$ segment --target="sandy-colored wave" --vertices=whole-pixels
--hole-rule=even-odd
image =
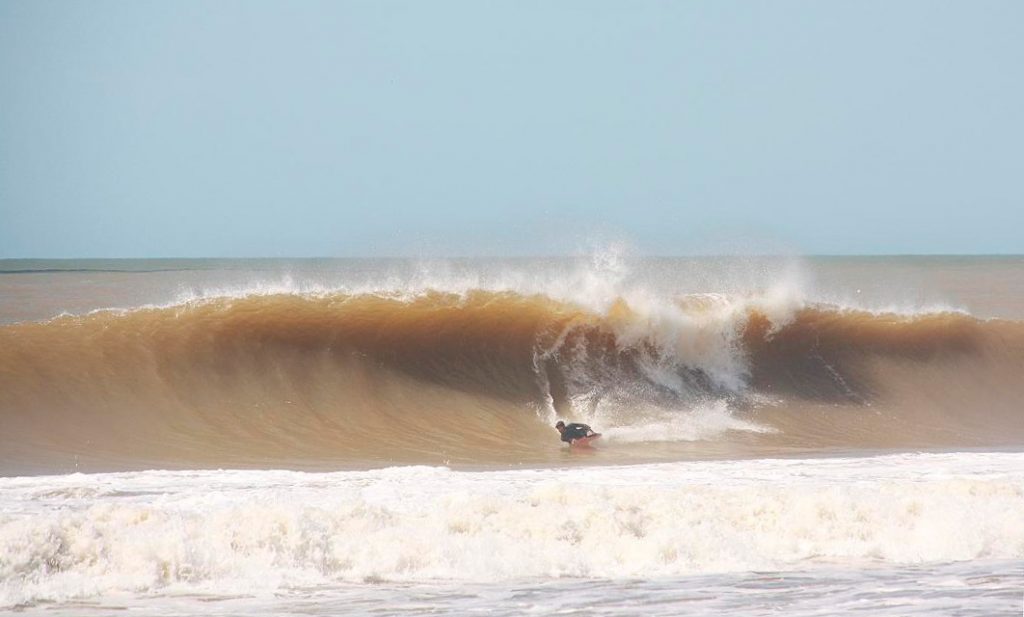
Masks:
[[[171,307],[102,312],[0,327],[0,463],[6,473],[43,470],[139,468],[149,466],[257,466],[328,467],[413,462],[464,464],[543,463],[564,459],[549,423],[555,415],[599,423],[609,437],[603,456],[634,460],[685,455],[708,456],[824,448],[1007,446],[1024,442],[1024,323],[979,319],[964,314],[882,315],[824,306],[794,307],[780,315],[755,302],[732,302],[712,297],[683,298],[650,306],[617,299],[600,311],[536,295],[476,291],[459,294],[435,292],[408,297],[380,295],[288,294],[212,299]]]

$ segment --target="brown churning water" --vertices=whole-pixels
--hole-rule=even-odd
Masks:
[[[180,302],[17,321],[0,326],[0,473],[163,467],[242,467],[351,468],[407,463],[489,466],[589,462],[559,449],[552,425],[557,417],[598,423],[608,437],[601,463],[875,449],[1018,447],[1024,442],[1024,323],[1012,318],[989,319],[946,308],[905,311],[880,310],[772,291],[769,284],[742,292],[715,289],[637,290],[621,283],[593,292],[598,301],[520,282],[502,285],[477,280],[459,287],[428,283],[410,290],[408,282],[374,289],[293,289],[203,294]],[[88,278],[119,281],[116,273],[0,274],[11,306],[11,290],[33,276],[24,298],[67,294],[66,284]],[[147,284],[195,276],[195,269],[179,275],[147,271],[119,274]],[[253,276],[243,268],[234,268],[233,277]]]

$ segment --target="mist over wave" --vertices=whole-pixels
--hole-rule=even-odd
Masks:
[[[559,457],[551,424],[556,416],[593,423],[607,435],[606,454],[616,460],[845,448],[1018,445],[1024,434],[1018,402],[1024,394],[1024,324],[1007,320],[980,320],[960,311],[885,312],[807,300],[801,293],[799,269],[780,267],[771,285],[705,281],[697,284],[713,291],[665,294],[630,279],[630,271],[614,254],[583,270],[558,271],[546,276],[460,274],[430,267],[413,283],[388,279],[342,288],[290,281],[231,289],[183,290],[175,302],[8,325],[0,328],[0,412],[4,420],[2,462],[6,469],[135,468],[142,466],[315,466],[417,462],[458,464],[547,463]]]

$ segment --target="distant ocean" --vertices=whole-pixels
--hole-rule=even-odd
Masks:
[[[633,258],[611,251],[577,258],[410,260],[0,260],[0,609],[75,615],[282,614],[550,614],[1021,615],[1024,598],[1024,256]],[[605,436],[592,451],[565,448],[552,426],[557,419],[588,423]]]

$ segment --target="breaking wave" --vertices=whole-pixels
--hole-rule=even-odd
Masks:
[[[0,457],[6,470],[138,468],[145,465],[206,466],[378,464],[390,462],[462,463],[545,462],[553,457],[551,421],[557,416],[594,423],[608,435],[607,451],[627,458],[769,449],[973,446],[1019,444],[1024,435],[1024,379],[1024,323],[979,319],[957,312],[910,314],[876,313],[771,296],[684,295],[671,300],[618,296],[595,308],[546,295],[476,289],[458,293],[426,290],[415,294],[361,293],[270,293],[194,300],[171,306],[99,312],[0,327]]]

